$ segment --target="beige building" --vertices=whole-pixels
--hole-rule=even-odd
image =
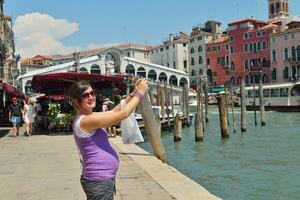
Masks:
[[[163,42],[164,43],[159,46],[152,48],[149,53],[150,55],[150,62],[156,64],[164,66],[170,68],[179,70],[188,73],[189,69],[188,58],[188,35],[182,32],[180,32],[180,33],[176,35],[170,34],[168,39]]]
[[[17,64],[16,66],[14,52],[15,54],[14,34],[12,28],[12,20],[10,16],[6,16],[4,15],[3,6],[4,0],[0,0],[0,33],[1,51],[0,76],[0,80],[12,83],[13,81],[13,75],[15,79],[15,77],[18,73]]]
[[[271,54],[271,70],[272,76],[271,82],[280,83],[290,81],[294,81],[299,80],[300,74],[300,22],[296,21],[293,21],[287,24],[288,28],[286,30],[276,33],[271,34],[270,44]]]
[[[206,73],[206,44],[213,40],[218,39],[221,35],[221,23],[216,21],[215,21],[210,20],[206,22],[204,27],[197,26],[193,27],[189,40],[188,47],[189,66],[190,66],[189,74],[191,87],[196,87],[196,78],[198,74],[196,73],[199,73],[199,75],[205,75]]]

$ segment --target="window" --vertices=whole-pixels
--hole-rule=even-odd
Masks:
[[[217,48],[219,52],[221,48],[220,47],[219,45]]]
[[[247,52],[248,52],[248,44],[246,44],[248,43],[244,44],[244,51]]]
[[[251,42],[249,45],[249,51],[252,52],[253,50],[253,44]]]
[[[193,43],[194,42],[194,38],[192,38],[191,40],[190,38],[190,43]]]
[[[234,36],[230,36],[230,41],[234,41]]]
[[[276,80],[277,78],[277,72],[276,68],[273,68],[272,73],[272,80]]]
[[[208,47],[207,50],[207,52],[210,52],[211,51],[211,47]]]
[[[127,52],[127,57],[130,57],[130,52]]]
[[[256,52],[257,48],[256,47],[256,43],[253,43],[253,48],[254,54]]]
[[[174,70],[176,67],[176,62],[174,60],[173,65]]]
[[[231,61],[231,65],[229,66],[231,66],[231,70],[235,70],[235,65],[233,61]]]
[[[192,66],[195,65],[194,58],[192,56],[191,60],[191,64]]]
[[[284,60],[288,60],[288,48],[285,48],[284,51]]]
[[[292,61],[296,61],[296,48],[294,47],[292,47],[291,51],[292,49]]]
[[[203,61],[202,56],[199,56],[199,64],[203,64]]]
[[[280,93],[279,91],[280,97],[287,97],[288,95],[288,88],[280,88]]]
[[[217,64],[221,64],[221,58],[219,56],[217,59]]]
[[[257,44],[257,50],[260,51],[261,49],[261,43],[259,41]]]
[[[295,39],[295,33],[291,33],[291,38],[292,40]]]
[[[202,52],[202,49],[203,51],[201,44],[198,48],[198,52]]]
[[[289,71],[288,67],[285,67],[283,71],[283,77],[284,79],[288,79],[289,77]]]
[[[190,53],[193,54],[194,52],[194,48],[191,48]]]
[[[234,46],[230,46],[230,53],[234,53]]]
[[[198,41],[202,40],[202,36],[199,36],[198,39]]]
[[[266,49],[266,42],[264,40],[262,43],[262,48],[265,49]]]
[[[237,26],[236,25],[232,25],[228,27],[229,31],[236,30],[237,28]]]
[[[300,61],[300,46],[297,46],[297,61]],[[299,71],[299,73],[300,73],[300,72]]]
[[[272,42],[275,43],[276,41],[275,37],[272,37]]]
[[[229,48],[229,45],[226,45],[226,50],[230,49]]]
[[[279,95],[279,89],[271,89],[271,97],[278,97]]]
[[[247,39],[249,37],[248,33],[244,33],[244,39]]]
[[[185,43],[183,43],[183,45],[185,48],[187,44]]]
[[[276,50],[273,50],[272,53],[272,61],[275,62],[276,60]]]
[[[261,33],[260,32],[256,32],[256,36],[259,37],[261,36]]]
[[[250,38],[252,38],[252,34],[250,32],[249,37]]]
[[[217,49],[214,45],[214,47],[212,47],[212,51],[217,51]]]
[[[284,35],[284,40],[287,41],[288,39],[288,35]]]
[[[267,34],[264,32],[262,32],[262,35],[265,36]]]
[[[249,60],[245,60],[245,69],[249,69]]]
[[[207,58],[207,65],[210,65],[210,60],[211,59]]]
[[[270,95],[270,89],[264,89],[263,92],[264,97],[269,97]]]

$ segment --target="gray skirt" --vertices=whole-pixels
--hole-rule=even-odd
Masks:
[[[85,179],[82,175],[80,181],[83,189],[87,197],[87,200],[113,200],[114,198],[114,193],[116,192],[115,185],[115,180],[113,179],[109,179],[97,181],[93,181]]]

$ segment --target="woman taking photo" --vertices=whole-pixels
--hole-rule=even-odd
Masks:
[[[23,108],[24,112],[23,119],[26,125],[26,136],[31,136],[32,134],[32,125],[34,121],[34,117],[35,113],[34,108],[30,99],[28,97],[26,100],[25,98],[24,110]]]
[[[115,190],[114,181],[119,165],[119,160],[117,154],[110,144],[108,139],[108,135],[105,128],[109,127],[120,122],[128,117],[134,110],[142,99],[148,88],[148,81],[145,79],[139,79],[136,84],[134,92],[129,95],[126,99],[126,106],[121,110],[119,105],[107,112],[92,112],[96,105],[96,93],[88,82],[84,81],[77,82],[72,85],[69,92],[70,99],[78,114],[74,120],[73,127],[73,131],[76,144],[80,152],[82,159],[82,167],[81,184],[88,200],[110,200],[114,199],[114,192]]]

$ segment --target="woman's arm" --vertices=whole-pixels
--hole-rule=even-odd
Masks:
[[[134,95],[134,97],[125,105],[124,109],[120,110],[113,110],[106,112],[99,112],[93,113],[82,118],[80,122],[80,126],[84,131],[88,132],[92,132],[97,129],[101,128],[105,128],[113,125],[120,122],[124,119],[125,119],[132,113],[139,103],[141,99],[139,95]],[[146,79],[143,79],[140,84],[138,88],[138,92],[143,94],[147,91],[148,87],[148,83]]]

